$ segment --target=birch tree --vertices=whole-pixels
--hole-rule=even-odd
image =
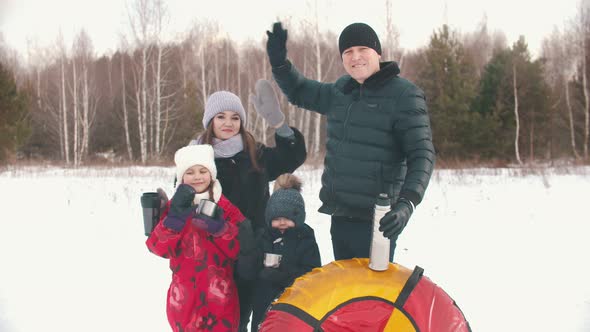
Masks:
[[[148,135],[147,112],[147,76],[149,51],[148,47],[153,35],[150,25],[153,19],[153,14],[149,7],[150,0],[137,0],[129,10],[129,19],[132,32],[136,46],[140,54],[140,63],[135,65],[134,78],[135,99],[138,127],[138,131],[140,151],[140,159],[142,163],[147,163],[148,154]]]
[[[569,141],[573,156],[577,159],[581,158],[576,145],[576,140],[573,110],[569,85],[570,85],[569,78],[574,75],[575,70],[573,54],[569,34],[568,32],[561,33],[556,27],[550,36],[545,39],[542,44],[542,56],[546,61],[545,69],[546,75],[544,76],[549,85],[553,87],[553,90],[557,92],[557,99],[553,107],[554,109],[559,110],[559,106],[565,102],[565,107],[569,128]]]
[[[472,59],[477,71],[477,77],[481,77],[482,72],[485,66],[491,60],[494,50],[493,38],[488,30],[487,23],[487,16],[484,15],[476,30],[472,33],[468,33],[465,35],[463,43],[466,51]]]
[[[386,0],[385,3],[385,31],[386,31],[385,35],[384,44],[387,58],[387,61],[397,61],[401,70],[403,61],[403,50],[400,46],[399,40],[400,36],[399,31],[393,22],[393,4],[392,0]]]
[[[27,39],[27,54],[29,69],[32,73],[34,84],[35,103],[36,103],[38,109],[43,109],[41,94],[41,73],[44,67],[47,67],[50,57],[46,49],[40,47],[38,39]]]
[[[168,17],[167,9],[162,1],[159,0],[154,2],[154,21],[155,29],[154,34],[155,40],[155,44],[157,51],[156,69],[155,73],[154,84],[156,90],[155,95],[155,117],[154,121],[155,129],[155,135],[154,140],[155,144],[154,149],[155,155],[159,158],[162,152],[162,146],[166,138],[162,130],[162,115],[164,112],[169,113],[170,109],[162,104],[168,99],[168,96],[163,96],[163,88],[167,82],[166,72],[162,72],[162,63],[167,54],[164,47],[163,48],[162,36],[165,25],[167,25]],[[166,115],[165,120],[166,125],[168,122],[168,117]]]
[[[315,70],[316,72],[316,80],[320,82],[325,78],[322,75],[322,55],[321,38],[322,36],[320,32],[319,21],[318,5],[318,1],[316,0],[314,2],[315,14],[315,18],[313,24],[313,29],[314,51],[316,66]],[[321,128],[322,114],[315,112],[308,112],[310,116],[313,116],[314,125],[313,132],[314,138],[312,142],[314,143],[311,149],[313,155],[318,155],[320,151],[321,141]]]
[[[590,96],[588,78],[588,59],[590,48],[590,43],[588,42],[590,39],[590,0],[580,0],[577,14],[572,25],[573,37],[575,47],[574,48],[578,64],[579,72],[582,80],[582,84],[584,105],[584,124],[583,147],[583,156],[585,160],[588,160],[588,146],[590,138]]]
[[[161,128],[162,96],[162,86],[163,82],[161,68],[164,55],[161,39],[162,31],[166,17],[166,9],[162,0],[136,0],[128,10],[128,15],[131,29],[135,44],[140,54],[140,61],[135,67],[138,79],[136,87],[136,105],[139,133],[141,162],[145,164],[150,155],[159,156],[161,152],[160,145],[161,140],[160,133]],[[150,62],[155,61],[152,75],[154,82],[149,82]]]
[[[192,51],[195,57],[195,80],[197,83],[197,87],[200,91],[200,94],[203,110],[206,103],[207,98],[212,88],[207,84],[211,81],[209,70],[211,64],[206,60],[212,57],[210,46],[212,44],[212,40],[219,32],[219,28],[218,24],[209,22],[194,22],[189,32],[188,39],[190,43]]]
[[[119,35],[119,50],[117,54],[119,58],[119,65],[117,69],[119,71],[120,83],[120,88],[122,119],[123,130],[125,139],[125,148],[128,160],[134,160],[133,147],[131,143],[130,124],[130,112],[128,108],[127,71],[128,59],[130,62],[129,50],[130,46],[124,34]],[[112,62],[116,62],[114,57]]]
[[[86,158],[89,152],[90,132],[96,111],[96,107],[98,99],[97,93],[94,87],[94,80],[91,76],[91,67],[95,60],[92,42],[86,31],[82,30],[75,39],[74,48],[75,61],[73,61],[74,65],[79,62],[81,76],[79,80],[80,88],[81,100],[80,104],[81,112],[80,116],[75,116],[75,124],[79,123],[81,131],[79,140],[79,144],[74,144],[74,149],[78,150],[77,155],[78,155],[77,164],[82,160]],[[77,81],[75,81],[73,86],[77,86]],[[77,135],[75,134],[76,140],[78,140]]]
[[[74,58],[72,60],[72,73],[71,90],[72,100],[73,122],[73,152],[74,166],[79,166],[79,143],[78,141],[79,137],[78,133],[79,117],[79,113],[78,90],[77,92],[78,84],[78,80],[76,68],[76,54],[73,54]]]
[[[518,97],[517,76],[516,65],[513,61],[512,68],[512,72],[513,94],[514,104],[515,128],[515,137],[514,141],[515,157],[518,163],[522,166],[522,162],[520,156],[519,147],[520,125],[519,115],[518,108]]]
[[[68,61],[67,56],[67,52],[63,36],[60,31],[57,42],[60,68],[60,98],[59,127],[59,131],[62,156],[66,163],[66,164],[70,164],[70,150],[68,128],[68,103],[66,95],[66,66]]]
[[[583,1],[580,16],[582,27],[582,34],[581,38],[582,42],[581,46],[582,52],[581,57],[582,55],[582,77],[583,83],[584,105],[585,106],[584,113],[585,114],[584,121],[584,136],[583,149],[584,159],[588,159],[589,124],[590,112],[590,95],[588,83],[588,50],[589,46],[588,41],[590,37],[590,15],[587,1]]]

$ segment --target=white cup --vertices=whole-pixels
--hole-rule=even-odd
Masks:
[[[267,267],[275,268],[279,267],[282,256],[283,255],[270,253],[265,253],[264,256],[264,266]]]

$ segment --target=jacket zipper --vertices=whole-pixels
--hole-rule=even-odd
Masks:
[[[346,117],[343,126],[343,135],[337,147],[336,151],[338,151],[343,142],[346,140],[347,132],[347,126],[352,106],[354,102],[353,100],[348,106],[346,113]],[[334,181],[334,176],[332,176],[331,187],[331,196],[335,198]]]

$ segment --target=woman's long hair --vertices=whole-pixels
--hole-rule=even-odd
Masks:
[[[255,140],[252,134],[247,131],[243,126],[243,121],[241,121],[240,124],[239,134],[241,135],[244,144],[244,148],[248,154],[250,158],[253,169],[257,172],[263,171],[258,162],[258,156],[257,145]],[[200,135],[197,136],[201,138],[200,144],[209,144],[213,146],[213,138],[215,137],[213,129],[213,120],[211,120],[208,125],[204,132]]]

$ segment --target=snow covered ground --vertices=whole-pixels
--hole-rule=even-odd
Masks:
[[[419,265],[425,269],[425,275],[443,288],[458,303],[475,332],[520,331],[590,331],[590,217],[587,209],[590,204],[590,167],[547,169],[537,174],[506,169],[448,170],[436,171],[424,201],[418,208],[398,243],[396,262],[410,268]],[[169,331],[165,313],[165,297],[170,278],[167,261],[151,254],[146,249],[139,198],[142,192],[163,188],[172,196],[173,168],[154,167],[59,169],[59,168],[6,168],[0,172],[0,205],[3,209],[0,224],[0,332],[58,331]],[[329,216],[317,213],[321,171],[306,169],[297,172],[303,179],[309,224],[316,230],[324,265],[333,260],[329,231]]]

